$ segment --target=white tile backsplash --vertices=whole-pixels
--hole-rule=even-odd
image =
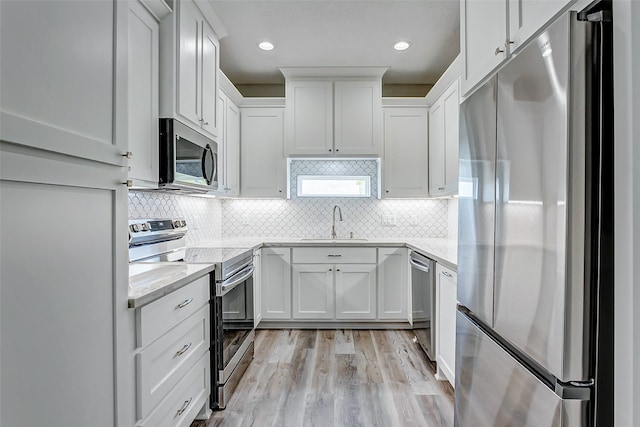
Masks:
[[[448,233],[447,237],[456,241],[458,237],[458,198],[453,198],[448,201]]]
[[[190,230],[186,234],[187,245],[192,245],[200,242],[218,240],[222,237],[222,214],[221,201],[217,199],[172,194],[161,192],[129,191],[129,219],[146,218],[161,218],[184,217]]]
[[[420,199],[402,200],[388,200],[341,198],[319,198],[313,199],[282,200],[278,199],[229,199],[222,202],[223,237],[331,237],[331,230],[333,205],[341,206],[344,221],[336,223],[339,237],[348,237],[350,232],[354,232],[355,237],[365,238],[384,237],[448,237],[448,200],[424,200]],[[382,215],[395,216],[395,226],[382,226]]]

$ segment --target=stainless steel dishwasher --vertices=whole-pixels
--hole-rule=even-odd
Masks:
[[[414,341],[420,345],[431,361],[435,361],[435,344],[436,340],[435,317],[435,265],[434,261],[412,250],[410,254],[411,276],[412,308],[413,323]]]

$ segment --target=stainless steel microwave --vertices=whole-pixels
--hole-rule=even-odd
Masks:
[[[175,119],[160,118],[159,147],[159,187],[164,189],[187,190],[193,192],[206,192],[218,189],[218,150],[217,143]]]

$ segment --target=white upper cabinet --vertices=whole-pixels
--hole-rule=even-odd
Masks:
[[[509,39],[511,43],[511,51],[515,52],[532,36],[541,28],[554,17],[565,10],[575,1],[573,0],[508,0],[509,18]]]
[[[217,110],[219,127],[218,144],[218,171],[219,187],[216,193],[222,196],[236,196],[239,194],[240,152],[240,112],[238,107],[221,91],[219,93]]]
[[[426,167],[428,155],[428,140],[427,109],[423,107],[413,108],[384,108],[384,128],[383,197],[399,198],[410,197],[428,197],[428,172]]]
[[[132,154],[129,164],[129,176],[135,187],[156,188],[159,180],[158,125],[158,86],[159,22],[138,0],[126,2],[129,7],[128,28],[128,130],[129,150]]]
[[[329,78],[315,80],[308,79],[287,79],[286,108],[286,156],[381,156],[382,143],[381,79],[362,79],[340,80]]]
[[[283,151],[284,137],[283,108],[251,108],[241,108],[241,197],[286,198],[285,160]]]
[[[463,94],[468,92],[507,58],[507,49],[505,45],[507,41],[507,0],[461,0],[461,50],[463,54],[464,63],[462,75],[462,82]]]
[[[285,120],[287,124],[286,133],[286,140],[287,154],[304,155],[315,155],[319,154],[328,155],[333,155],[333,81],[294,81],[287,84],[286,116]]]
[[[487,77],[514,52],[517,50],[555,17],[568,9],[576,0],[461,0],[461,51],[463,55],[464,63],[462,77],[462,94],[466,95]]]
[[[335,120],[334,133],[335,155],[381,155],[382,137],[381,80],[369,80],[367,81],[335,81],[334,86],[334,116]]]
[[[218,135],[218,117],[216,113],[218,93],[219,43],[215,32],[197,5],[193,0],[183,0],[174,3],[176,9],[172,15],[162,20],[160,28],[161,34],[160,54],[161,58],[160,77],[160,117],[171,117],[176,118],[209,137],[214,138]]]
[[[459,98],[458,81],[456,80],[430,108],[429,117],[429,195],[434,196],[444,196],[457,194],[458,190],[459,135]]]
[[[120,127],[122,134],[114,133],[115,112],[118,116],[118,123],[127,123],[127,21],[129,12],[127,3],[103,1],[75,2],[50,1],[46,2],[20,1],[2,1],[0,17],[0,85],[2,92],[0,107],[0,140],[122,167],[127,163],[122,155],[127,149],[127,126]],[[118,15],[117,28],[113,28]],[[119,31],[114,38],[114,30]]]

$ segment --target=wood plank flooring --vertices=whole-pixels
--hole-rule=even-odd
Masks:
[[[258,330],[256,334],[255,356],[224,411],[215,412],[209,421],[195,421],[190,427],[249,426],[341,427],[374,426],[394,427],[427,426],[432,427],[453,426],[453,390],[449,383],[435,380],[433,368],[422,351],[411,340],[413,336],[410,331],[400,330]]]

